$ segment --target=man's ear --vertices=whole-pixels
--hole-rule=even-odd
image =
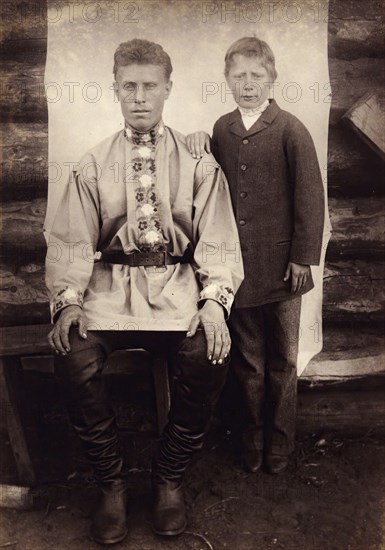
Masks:
[[[170,94],[172,89],[173,83],[170,79],[166,84],[166,95],[165,99],[169,99],[168,98]]]
[[[117,81],[114,81],[113,86],[115,98],[118,100],[119,98],[119,85]]]

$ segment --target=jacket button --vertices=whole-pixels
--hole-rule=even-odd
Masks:
[[[246,138],[242,140],[243,145],[244,144],[248,144],[249,142],[250,141]]]
[[[244,164],[241,165],[241,170],[243,171],[247,170],[247,166]]]
[[[242,220],[239,221],[239,225],[242,226],[246,225],[246,221],[242,219]]]
[[[246,198],[247,196],[247,192],[241,192],[240,195],[241,198]]]

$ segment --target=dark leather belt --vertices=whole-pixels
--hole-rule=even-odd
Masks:
[[[174,265],[178,263],[191,263],[192,259],[192,255],[188,251],[182,256],[173,256],[166,252],[135,252],[128,254],[121,252],[102,253],[99,260],[108,263],[124,265],[127,265],[131,267],[144,266],[157,266]]]

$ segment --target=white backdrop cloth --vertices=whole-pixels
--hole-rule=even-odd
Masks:
[[[85,152],[101,140],[122,128],[124,123],[112,89],[113,78],[112,71],[114,51],[121,42],[134,38],[144,38],[160,43],[170,56],[173,64],[173,90],[166,104],[163,118],[166,124],[186,134],[196,130],[204,130],[211,133],[214,122],[221,115],[234,109],[235,105],[224,79],[224,55],[230,44],[240,37],[254,35],[268,42],[275,53],[278,77],[272,92],[280,107],[293,113],[307,126],[315,142],[326,190],[328,122],[331,97],[327,56],[327,3],[318,3],[311,0],[299,0],[295,2],[212,2],[189,0],[154,0],[82,2],[63,2],[48,0],[48,47],[45,78],[45,86],[49,112],[49,185],[47,214],[45,228],[48,236],[53,216],[68,180],[69,172]],[[330,232],[329,216],[326,208],[323,256],[321,266],[312,269],[315,288],[303,297],[299,341],[298,374],[302,373],[310,359],[322,349],[322,299],[323,263]]]

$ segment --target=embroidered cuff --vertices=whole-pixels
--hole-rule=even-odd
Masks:
[[[55,296],[51,301],[50,307],[51,311],[51,319],[54,323],[58,312],[65,307],[72,305],[83,307],[83,292],[79,290],[76,290],[68,286],[66,286],[58,292]]]
[[[229,287],[220,286],[216,284],[212,283],[203,288],[200,293],[200,297],[198,303],[207,299],[211,299],[221,304],[224,308],[226,312],[226,320],[229,316],[231,307],[234,299],[234,294],[233,290]]]

